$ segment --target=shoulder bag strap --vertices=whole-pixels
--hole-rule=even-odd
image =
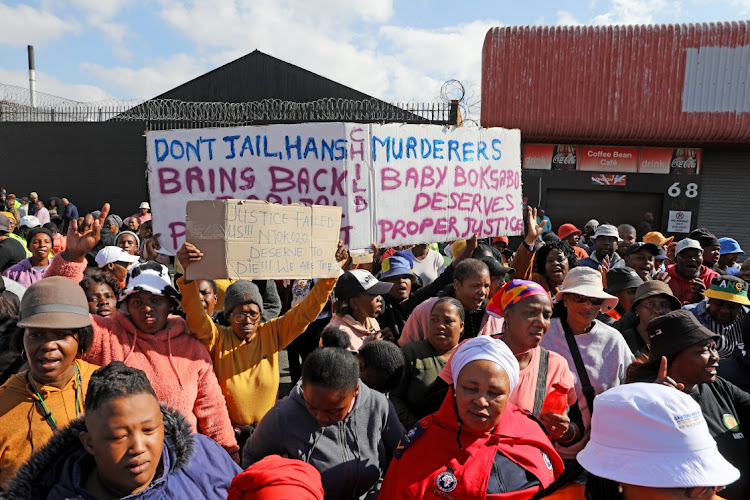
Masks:
[[[533,411],[533,415],[538,416],[542,409],[546,393],[546,382],[548,369],[549,353],[545,348],[540,346],[540,355],[538,375],[536,387],[535,397]]]
[[[578,375],[581,382],[582,390],[587,402],[590,414],[593,414],[595,391],[591,384],[574,335],[567,324],[566,320],[562,320],[561,324],[564,330],[567,343],[575,364]]]

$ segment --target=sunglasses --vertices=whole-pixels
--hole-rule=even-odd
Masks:
[[[591,303],[594,306],[601,306],[604,302],[605,299],[589,297],[576,294],[572,294],[572,299],[575,303],[579,304],[583,304],[587,302]]]
[[[710,487],[693,487],[685,488],[685,496],[688,498],[699,498],[705,496],[710,490],[715,494],[725,489],[725,486],[712,486]]]

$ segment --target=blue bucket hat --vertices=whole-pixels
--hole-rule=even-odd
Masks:
[[[413,273],[408,260],[402,256],[394,256],[384,259],[381,265],[381,274],[380,279],[383,280],[392,276],[405,275],[409,275],[413,284],[416,280],[416,277]]]
[[[719,238],[720,248],[720,255],[738,253],[744,253],[736,240],[732,238],[724,237],[726,238]]]

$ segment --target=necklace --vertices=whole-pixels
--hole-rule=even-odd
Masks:
[[[27,373],[27,379],[33,390],[36,396],[35,405],[44,419],[52,429],[55,432],[58,428],[55,419],[40,394],[36,384],[30,371]],[[76,418],[78,418],[83,411],[82,404],[82,384],[80,372],[77,364],[74,363],[76,384]]]

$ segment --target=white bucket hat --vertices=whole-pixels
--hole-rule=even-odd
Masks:
[[[556,303],[561,301],[563,294],[568,293],[575,294],[587,297],[605,299],[601,307],[601,312],[606,313],[615,307],[618,302],[618,298],[603,291],[602,275],[597,271],[584,266],[579,266],[569,271],[564,280],[562,285],[554,298]]]
[[[615,387],[595,397],[595,411],[592,416],[590,441],[577,456],[578,462],[589,472],[597,476],[622,483],[655,488],[682,488],[708,486],[725,486],[734,482],[740,477],[740,472],[719,453],[716,443],[710,434],[700,407],[691,397],[673,388],[651,383],[634,383]]]
[[[608,237],[612,237],[616,238],[618,242],[622,242],[622,240],[619,236],[618,230],[615,226],[608,224],[602,224],[597,227],[594,235],[590,238],[595,239],[601,236]]]

